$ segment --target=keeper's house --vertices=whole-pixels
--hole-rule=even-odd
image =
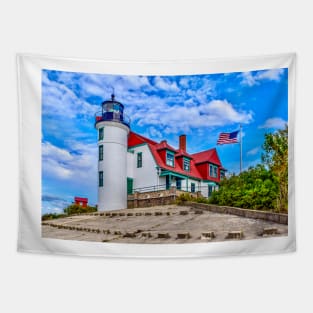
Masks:
[[[192,154],[187,153],[186,135],[179,136],[179,146],[177,150],[165,141],[157,142],[131,131],[130,126],[130,121],[123,112],[124,108],[123,104],[115,100],[113,94],[111,99],[103,102],[101,111],[96,114],[95,126],[98,132],[98,210],[110,210],[126,208],[127,204],[127,195],[136,192],[144,192],[168,189],[172,187],[189,192],[201,192],[204,197],[209,197],[213,190],[217,189],[221,178],[226,174],[215,148]]]
[[[134,190],[139,191],[152,190],[152,186],[158,186],[159,189],[168,189],[173,186],[180,190],[192,192],[201,191],[203,196],[209,197],[213,190],[217,188],[221,178],[225,175],[225,170],[222,165],[215,148],[193,154],[188,153],[186,147],[186,135],[179,136],[179,145],[178,150],[171,146],[164,140],[159,143],[130,131],[128,139],[127,171],[128,189],[128,194]]]

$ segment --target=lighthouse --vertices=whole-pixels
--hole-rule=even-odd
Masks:
[[[127,142],[130,129],[130,120],[124,113],[124,105],[116,100],[114,94],[112,94],[111,99],[103,102],[101,111],[95,114],[95,127],[98,133],[98,211],[115,210],[127,208]]]

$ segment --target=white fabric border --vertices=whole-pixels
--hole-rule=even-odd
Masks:
[[[94,60],[52,57],[22,54],[17,55],[19,114],[19,196],[19,222],[18,251],[71,255],[117,257],[186,257],[199,257],[279,253],[296,251],[294,164],[294,121],[295,99],[295,65],[296,57],[294,53],[284,54],[236,58],[197,60],[140,61]],[[41,238],[41,70],[46,69],[76,72],[129,75],[181,75],[238,72],[267,69],[288,68],[288,100],[289,108],[288,112],[289,140],[289,215],[288,236],[282,237],[251,240],[184,244],[138,244],[104,243],[64,240]]]

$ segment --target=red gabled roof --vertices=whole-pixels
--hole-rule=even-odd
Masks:
[[[178,162],[175,160],[174,164],[175,166],[174,167],[168,166],[158,152],[156,146],[152,145],[149,144],[149,147],[158,166],[164,169],[178,173],[186,176],[190,176],[195,178],[202,179],[202,177],[199,172],[194,163],[191,159],[190,166],[190,171],[188,172],[182,169]]]
[[[150,139],[138,134],[131,131],[129,134],[128,139],[128,148],[130,148],[137,145],[145,143],[149,143],[150,144],[155,145],[158,143]]]
[[[179,149],[178,148],[176,157],[182,157],[184,156],[191,159],[194,157],[192,155],[187,153],[186,151]]]
[[[128,139],[128,148],[134,147],[134,146],[146,143],[148,146],[154,158],[157,165],[163,169],[178,173],[183,175],[192,177],[200,179],[205,179],[198,170],[197,165],[201,163],[208,162],[215,164],[219,166],[222,166],[216,150],[215,148],[193,154],[189,154],[185,151],[178,149],[176,149],[171,146],[165,141],[158,143],[150,139],[136,133],[130,131]],[[190,158],[190,171],[188,172],[184,170],[176,159],[174,163],[175,166],[173,167],[166,165],[164,157],[161,156],[164,149],[167,149],[176,153],[175,158],[183,156]]]
[[[155,145],[155,147],[157,150],[161,150],[165,149],[175,152],[173,153],[177,153],[175,148],[174,148],[167,143],[167,141],[163,140],[165,141],[161,141],[159,144]]]
[[[215,147],[212,149],[206,150],[198,153],[192,154],[192,158],[193,157],[196,164],[207,162],[213,163],[213,164],[217,165],[222,166]]]
[[[88,198],[78,197],[74,197],[74,201],[84,202],[88,202]]]

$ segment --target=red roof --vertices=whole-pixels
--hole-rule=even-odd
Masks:
[[[161,150],[165,149],[175,152],[173,153],[177,153],[175,148],[174,148],[167,143],[167,141],[163,140],[165,141],[161,141],[160,143],[155,145],[155,147],[157,150]]]
[[[192,155],[193,159],[194,158],[196,164],[207,162],[209,161],[209,162],[219,166],[222,166],[216,150],[216,148],[214,148],[208,150],[193,154]]]
[[[202,179],[202,177],[199,172],[194,163],[192,159],[190,162],[190,171],[188,172],[182,169],[179,163],[175,160],[174,165],[174,167],[170,166],[168,166],[158,152],[158,151],[155,146],[148,144],[150,145],[148,145],[151,151],[158,166],[164,169],[178,173],[186,176],[190,176],[195,178]]]
[[[137,145],[145,143],[149,143],[154,145],[158,143],[150,139],[138,134],[131,131],[129,134],[128,139],[128,148],[130,148]]]
[[[74,197],[74,201],[83,202],[88,202],[88,198],[76,197]]]
[[[135,146],[146,143],[148,146],[158,166],[165,170],[168,170],[180,174],[187,176],[193,177],[199,179],[208,179],[202,175],[196,165],[203,163],[208,162],[218,165],[220,167],[222,167],[219,157],[215,148],[193,154],[189,154],[185,151],[176,149],[169,145],[166,141],[162,141],[158,143],[150,139],[136,133],[130,132],[128,139],[128,149]],[[167,149],[174,152],[176,154],[175,157],[174,167],[166,165],[166,161],[164,155],[161,151]],[[190,171],[186,171],[182,168],[180,164],[182,162],[177,162],[177,158],[182,156],[187,156],[190,160]],[[214,178],[212,180],[216,181],[220,179]]]

